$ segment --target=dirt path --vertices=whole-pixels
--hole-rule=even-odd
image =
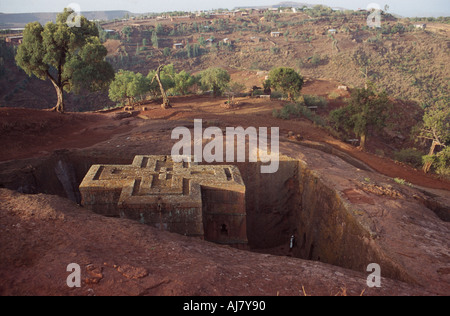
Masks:
[[[16,159],[21,159],[44,156],[56,150],[74,148],[86,148],[109,139],[113,135],[128,131],[132,128],[128,122],[114,120],[113,115],[108,114],[80,113],[74,113],[60,114],[43,110],[22,109],[0,108],[0,137],[2,141],[0,145],[0,161],[6,161]]]
[[[230,126],[257,127],[280,127],[280,134],[286,136],[290,130],[295,134],[299,134],[307,140],[326,143],[346,153],[370,166],[373,169],[389,177],[403,179],[413,184],[436,189],[450,190],[450,182],[438,179],[436,176],[424,174],[421,170],[418,170],[406,165],[398,163],[390,159],[377,156],[360,150],[346,143],[340,141],[331,136],[328,132],[313,125],[310,121],[303,119],[286,121],[273,118],[272,113],[273,109],[277,109],[281,108],[283,103],[279,101],[268,101],[257,99],[245,99],[239,100],[241,105],[235,109],[226,109],[220,106],[224,101],[215,100],[207,97],[197,98],[192,97],[190,98],[181,98],[177,99],[175,108],[168,111],[160,110],[156,108],[145,112],[148,117],[153,118],[173,120],[184,120],[189,119],[202,118],[204,122],[209,123],[217,124],[222,127]]]
[[[316,127],[309,121],[304,119],[284,121],[273,117],[272,110],[282,108],[283,102],[247,98],[238,100],[239,104],[236,108],[228,109],[223,107],[225,100],[208,97],[191,96],[187,97],[173,98],[174,109],[163,110],[155,103],[147,105],[148,109],[140,114],[150,119],[144,120],[137,118],[122,120],[114,120],[114,113],[105,114],[91,113],[72,113],[64,115],[45,111],[18,109],[0,109],[0,132],[2,140],[0,155],[0,161],[28,158],[47,155],[56,149],[86,148],[107,140],[116,135],[131,131],[138,124],[152,124],[152,120],[159,119],[174,121],[183,120],[203,119],[204,125],[224,127],[232,126],[255,127],[279,127],[281,136],[286,136],[289,131],[299,134],[306,140],[326,143],[342,151],[363,162],[382,174],[394,178],[399,178],[416,185],[436,189],[450,190],[450,182],[441,180],[434,176],[425,174],[421,171],[408,166],[396,163],[392,160],[363,152],[352,146],[335,139],[326,130]]]

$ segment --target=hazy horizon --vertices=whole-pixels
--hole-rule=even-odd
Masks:
[[[189,2],[181,0],[151,1],[137,0],[97,0],[99,1],[83,0],[74,1],[68,0],[16,0],[14,1],[1,1],[0,8],[0,13],[27,13],[50,12],[60,12],[72,3],[77,3],[82,11],[104,11],[123,10],[135,13],[165,12],[172,11],[192,11],[218,9],[220,8],[231,9],[244,6],[262,6],[275,5],[285,1],[269,0],[231,0],[227,1],[225,7],[223,1],[213,0],[197,0]],[[409,1],[399,0],[385,0],[381,1],[367,0],[305,0],[301,1],[292,1],[297,2],[313,4],[323,4],[332,7],[340,7],[351,9],[367,8],[369,4],[376,3],[382,8],[389,6],[388,12],[407,17],[446,16],[450,16],[450,5],[448,0],[430,0],[425,3],[421,0],[413,0]]]

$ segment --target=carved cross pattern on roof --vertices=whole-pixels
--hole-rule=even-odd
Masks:
[[[170,156],[136,156],[131,165],[99,165],[93,166],[85,178],[80,188],[115,189],[122,189],[122,193],[120,199],[119,204],[126,203],[127,199],[134,197],[140,197],[143,203],[150,202],[152,196],[189,196],[192,200],[199,192],[199,185],[211,188],[217,188],[222,189],[226,187],[229,191],[245,192],[245,187],[239,172],[236,172],[236,166],[222,166],[218,165],[210,166],[198,165],[194,163],[181,162],[179,163],[174,162]]]

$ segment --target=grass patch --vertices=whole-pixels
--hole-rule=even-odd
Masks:
[[[273,112],[273,117],[285,120],[289,120],[291,119],[304,117],[311,121],[317,125],[323,127],[327,125],[324,119],[307,108],[304,103],[291,103],[287,104],[279,111],[275,109]]]
[[[422,162],[424,154],[418,150],[413,148],[407,148],[409,149],[405,149],[395,152],[394,155],[394,159],[397,161],[405,163],[411,165],[416,168],[420,168],[422,166]]]
[[[404,185],[411,187],[413,186],[412,184],[403,179],[399,178],[395,178],[394,180],[397,184]]]
[[[304,102],[307,107],[311,107],[316,106],[320,108],[324,108],[328,105],[328,101],[324,97],[313,95],[303,95]]]

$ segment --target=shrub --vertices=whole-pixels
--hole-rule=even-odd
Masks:
[[[276,90],[281,91],[286,94],[287,94],[290,101],[294,101],[294,100],[300,93],[303,86],[304,81],[302,76],[293,69],[292,68],[278,67],[280,68],[275,68],[270,71],[269,76],[270,83],[272,88]]]
[[[328,104],[327,100],[323,97],[314,95],[303,95],[306,106],[311,106],[326,107]]]
[[[271,47],[271,48],[270,50],[272,54],[276,55],[280,53],[280,48],[276,47]]]
[[[334,91],[332,92],[328,95],[328,97],[329,99],[334,100],[338,99],[340,98],[340,94],[338,92]]]
[[[209,68],[202,72],[201,75],[200,83],[203,91],[213,90],[214,97],[220,96],[225,90],[229,84],[231,79],[230,78],[230,74],[225,69],[219,68]]]
[[[165,49],[164,47],[163,54],[165,57],[169,57],[171,55],[171,51],[169,47],[166,47]]]
[[[316,54],[311,58],[311,63],[313,66],[317,66],[320,65],[320,64],[322,60],[320,55]]]
[[[441,176],[447,179],[450,179],[450,147],[447,146],[447,147],[436,155],[437,156],[437,160],[436,173]]]
[[[287,120],[295,118],[304,117],[308,119],[314,123],[320,126],[325,126],[326,124],[323,118],[317,115],[301,103],[291,103],[285,105],[280,111],[274,110],[273,113],[273,117],[282,119]]]
[[[279,112],[275,110],[274,109],[273,115],[274,117],[279,118],[286,120],[288,120],[295,117],[298,117],[300,112],[297,104],[290,103],[292,104],[286,104]]]
[[[259,96],[264,95],[264,91],[263,90],[258,89],[256,90],[255,90],[252,92],[252,96]]]
[[[394,180],[397,184],[404,185],[412,187],[412,184],[403,179],[399,178],[395,178]]]
[[[272,116],[275,118],[282,118],[280,116],[280,112],[278,110],[274,109],[272,113]]]
[[[450,147],[447,146],[445,149],[435,155],[429,155],[423,156],[423,164],[425,165],[428,163],[432,164],[434,172],[444,178],[449,179],[450,179]]]
[[[275,99],[275,100],[283,98],[283,94],[282,92],[274,91],[271,94],[271,99]]]
[[[412,148],[407,148],[409,149],[404,149],[394,153],[394,159],[397,161],[409,164],[416,168],[420,168],[422,165],[422,161],[423,153],[417,150]]]

